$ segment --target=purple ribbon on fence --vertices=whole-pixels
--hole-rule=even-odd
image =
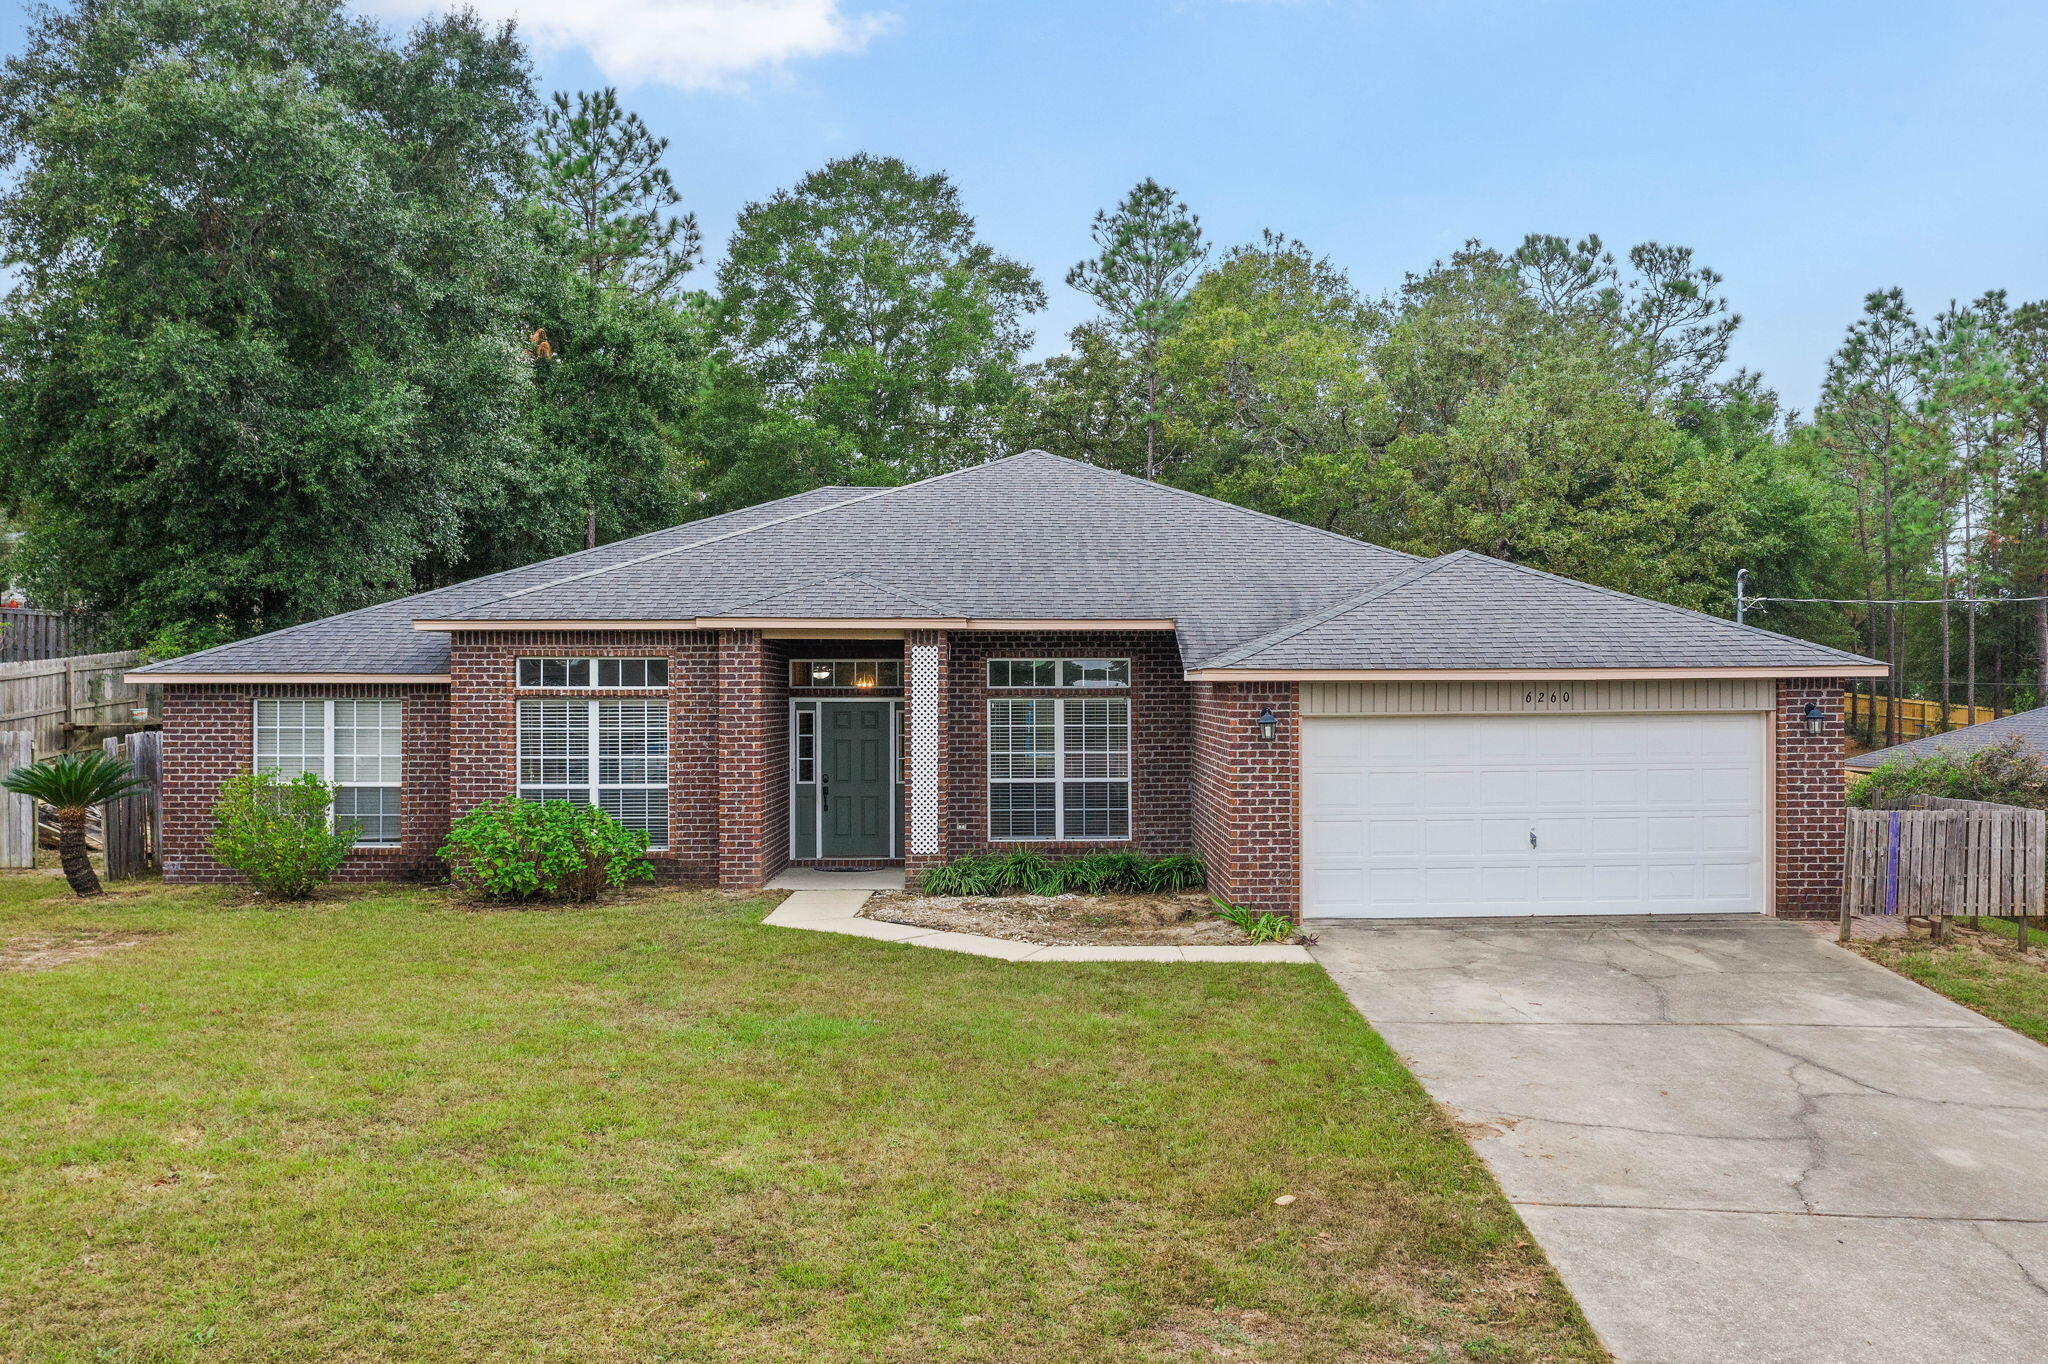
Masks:
[[[1896,914],[1898,909],[1900,829],[1900,815],[1896,810],[1889,814],[1888,826],[1889,834],[1886,861],[1886,885],[1885,914]]]

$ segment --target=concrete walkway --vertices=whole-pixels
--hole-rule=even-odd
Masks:
[[[866,889],[828,890],[805,889],[792,892],[763,922],[771,926],[835,933],[1015,961],[1056,962],[1154,962],[1311,963],[1308,949],[1291,945],[1240,946],[1050,946],[860,918],[860,912],[872,892]]]
[[[1467,1133],[1621,1364],[2019,1364],[2048,1354],[2048,1050],[1786,921],[1729,919],[1314,922],[1315,956]]]

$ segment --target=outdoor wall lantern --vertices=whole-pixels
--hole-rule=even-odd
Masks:
[[[1263,705],[1255,723],[1260,740],[1270,742],[1276,738],[1278,727],[1278,721],[1270,705]]]
[[[1824,714],[1821,707],[1815,702],[1810,701],[1805,705],[1803,714],[1806,731],[1811,735],[1819,736],[1822,732],[1824,724]]]

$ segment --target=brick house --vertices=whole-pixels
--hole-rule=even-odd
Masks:
[[[1463,552],[1424,560],[1038,452],[1029,452],[900,488],[826,488],[153,665],[133,676],[164,687],[165,876],[176,881],[229,879],[206,852],[219,781],[250,766],[320,772],[336,786],[336,817],[362,831],[342,874],[358,879],[431,878],[449,820],[498,795],[594,802],[651,837],[657,867],[676,880],[759,888],[789,865],[921,868],[971,851],[1025,843],[1058,854],[1117,848],[1202,854],[1220,896],[1310,917],[1683,912],[1833,913],[1841,870],[1840,684],[1883,669],[1861,657]]]

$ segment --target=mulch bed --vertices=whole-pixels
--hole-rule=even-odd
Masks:
[[[1212,916],[1213,907],[1202,893],[971,897],[931,897],[902,892],[882,892],[872,897],[862,913],[868,918],[909,925],[1046,945],[1191,945],[1246,946],[1249,939],[1233,925]]]

